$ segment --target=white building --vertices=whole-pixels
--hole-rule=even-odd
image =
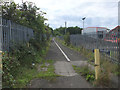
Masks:
[[[82,29],[82,35],[86,35],[90,36],[94,38],[98,38],[103,39],[104,38],[106,34],[108,29],[104,27],[87,27],[86,29],[85,27],[83,31]]]

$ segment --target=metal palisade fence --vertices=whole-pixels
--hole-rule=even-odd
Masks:
[[[14,44],[12,43],[25,43],[29,41],[31,37],[32,38],[34,36],[33,31],[33,29],[20,25],[15,23],[10,20],[2,19],[2,38],[1,36],[2,40],[2,51],[9,51],[10,47]]]
[[[1,44],[2,41],[2,37],[1,39],[2,35],[2,5],[0,0],[0,89],[2,89],[2,42]]]
[[[117,36],[113,35],[115,36],[111,37],[113,34],[109,34],[109,36],[106,35],[108,34],[104,35],[105,37],[103,38],[102,36],[102,39],[100,35],[99,38],[97,34],[94,34],[90,33],[92,34],[82,35],[78,34],[72,35],[70,35],[70,43],[74,46],[78,47],[82,47],[86,49],[90,50],[94,52],[94,49],[99,49],[102,56],[103,54],[104,56],[109,58],[112,62],[117,63],[119,62],[119,47],[118,40]],[[62,40],[64,40],[62,36],[60,36],[58,37]]]
[[[108,39],[104,38],[100,39],[99,38],[95,38],[93,37],[97,35],[95,34],[91,34],[87,35],[70,35],[70,41],[72,45],[79,47],[81,46],[87,49],[94,51],[94,49],[99,49],[101,53],[102,54],[103,54],[107,57],[109,57],[112,62],[117,63],[118,63],[119,53],[119,48],[117,38],[106,38]]]

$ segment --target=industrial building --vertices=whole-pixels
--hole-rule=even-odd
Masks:
[[[94,38],[98,39],[102,39],[105,38],[107,31],[108,33],[108,28],[102,27],[86,27],[88,28],[84,28],[82,31],[82,35],[87,35]]]

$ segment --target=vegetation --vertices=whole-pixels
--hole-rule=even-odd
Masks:
[[[80,52],[80,54],[87,58],[89,63],[93,65],[95,64],[93,64],[94,62],[94,53],[90,50],[85,49],[85,48],[80,46],[78,47],[73,46],[70,42],[70,39],[69,41],[69,45],[67,45],[65,39],[64,40],[64,41],[57,38],[58,41],[62,43],[62,45],[66,46],[71,49],[76,51]]]
[[[34,31],[34,36],[29,42],[22,44],[16,44],[14,41],[12,46],[14,47],[10,47],[10,52],[3,52],[3,88],[14,88],[25,87],[26,84],[32,79],[41,75],[35,70],[37,70],[37,66],[36,66],[38,63],[41,64],[44,62],[43,58],[46,54],[49,46],[50,41],[50,37],[52,29],[52,28],[48,26],[50,25],[44,24],[45,20],[47,20],[44,16],[45,12],[40,11],[40,7],[39,9],[35,4],[28,2],[24,2],[22,5],[16,4],[13,1],[11,4],[5,3],[2,7],[3,13],[3,18],[15,22],[15,23],[23,25],[33,29]],[[53,71],[53,66],[50,65],[48,72],[49,72],[53,73],[49,75],[54,76],[55,76],[54,72]],[[47,72],[46,74],[49,76]]]
[[[39,62],[41,62],[41,64],[39,63],[35,64],[34,68],[30,69],[31,68],[21,68],[25,71],[22,71],[22,74],[19,74],[16,78],[16,82],[14,86],[14,88],[22,88],[25,87],[23,88],[29,87],[30,81],[34,78],[46,79],[52,82],[52,81],[56,80],[56,77],[60,75],[56,75],[54,72],[54,67],[53,62],[54,64],[53,60],[46,60],[46,61],[43,59],[39,59]]]
[[[120,75],[120,73],[119,66],[116,64],[112,63],[109,61],[102,58],[101,59],[100,72],[100,76],[99,74],[98,80],[97,80],[93,83],[97,86],[111,87],[115,87],[118,85],[114,85],[112,82],[111,78],[113,78]],[[117,83],[117,82],[116,81],[116,83]]]
[[[89,74],[89,68],[87,66],[80,68],[82,67],[73,66],[73,67],[77,73],[79,73],[85,77],[86,79],[87,80],[93,83],[93,85],[97,86],[110,87],[114,87],[112,84],[112,83],[111,79],[112,75],[116,77],[116,76],[120,76],[120,69],[118,64],[115,64],[109,61],[111,60],[105,56],[103,55],[105,54],[100,54],[100,74],[98,80],[95,80],[94,77],[94,72],[93,74]],[[89,64],[94,65],[94,54],[93,52],[82,47],[76,47],[70,44],[68,47],[65,43],[66,42],[57,38],[58,41],[62,43],[62,45],[66,46],[71,49],[79,52],[85,57],[87,57],[88,61],[88,63],[91,63]]]
[[[2,59],[3,65],[3,88],[7,88],[6,87],[10,88],[15,87],[19,87],[19,84],[23,83],[21,84],[26,85],[25,83],[29,83],[27,82],[32,79],[36,74],[35,75],[31,74],[36,72],[35,71],[36,67],[32,64],[42,63],[42,60],[46,53],[47,53],[48,47],[48,43],[46,44],[47,46],[42,47],[42,49],[38,51],[36,48],[37,47],[32,46],[31,42],[29,48],[27,44],[23,45],[17,45],[15,49],[15,47],[11,49],[11,52],[7,53],[9,52],[4,52],[3,55],[3,61]],[[22,78],[22,82],[21,80]]]
[[[66,35],[64,35],[64,40],[66,45],[69,46],[70,44],[70,35],[68,31]]]
[[[104,56],[104,54],[101,54],[100,57],[100,63],[101,67],[103,67],[101,71],[104,72],[102,71],[112,73],[117,76],[120,76],[120,71],[119,67],[120,69],[119,64],[114,63],[110,61],[110,58]],[[104,67],[105,70],[103,70]],[[110,66],[110,67],[109,68],[109,66]]]
[[[65,35],[65,28],[66,30],[66,34],[68,31],[70,35],[73,34],[81,34],[81,32],[82,28],[80,28],[76,26],[77,27],[67,27],[69,28],[61,27],[54,30],[54,34],[55,36],[59,35],[57,36]]]
[[[85,66],[80,67],[73,65],[74,70],[82,76],[84,76],[86,79],[88,81],[92,83],[93,83],[93,82],[95,79],[95,72],[89,69],[89,67],[87,65]]]
[[[44,19],[44,14],[47,14],[39,9],[41,8],[39,8],[34,4],[30,2],[24,2],[22,5],[16,4],[13,2],[11,4],[5,3],[2,7],[3,15],[2,15],[4,19],[10,20],[16,23],[20,24],[24,26],[26,26],[33,29],[34,30],[35,38],[38,42],[39,39],[39,42],[43,42],[41,43],[45,42],[46,38],[46,36],[49,36],[50,32],[51,34],[52,28],[48,27],[50,26],[46,24],[44,24],[47,19],[45,17]]]

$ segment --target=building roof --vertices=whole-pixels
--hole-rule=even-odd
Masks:
[[[120,28],[119,24],[118,26],[117,26],[111,30],[110,29],[109,33],[113,31],[118,29],[119,28]]]
[[[103,27],[86,27],[89,28],[103,28],[107,29],[109,28]]]

